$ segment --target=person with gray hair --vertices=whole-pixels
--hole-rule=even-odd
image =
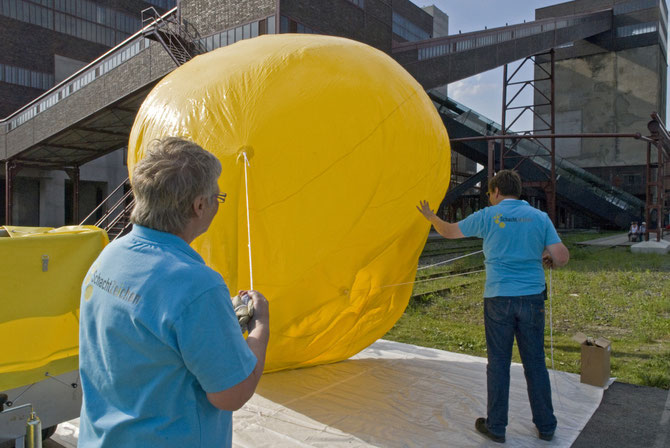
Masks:
[[[251,398],[262,374],[269,335],[269,309],[267,299],[258,291],[241,291],[240,295],[253,302],[254,314],[249,323],[247,341],[242,335],[226,284],[220,274],[206,266],[202,257],[188,245],[207,230],[227,195],[220,193],[217,181],[222,169],[217,158],[194,143],[175,137],[154,141],[133,171],[132,182],[136,202],[131,217],[133,228],[130,233],[107,246],[90,268],[82,286],[80,309],[80,373],[83,396],[79,440],[79,447],[230,447],[232,443],[232,414]]]

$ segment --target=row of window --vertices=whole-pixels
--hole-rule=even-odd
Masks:
[[[67,15],[59,13],[54,13],[54,19],[55,23],[52,29],[56,31],[86,40],[111,47],[125,39],[129,33],[122,32],[103,26]]]
[[[220,32],[202,39],[202,43],[205,47],[207,51],[233,44],[237,41],[254,37],[265,34],[275,34],[275,16],[271,16],[266,18]]]
[[[232,44],[240,40],[256,37],[260,35],[276,33],[275,16],[271,16],[263,19],[220,32],[202,39],[202,43],[205,47],[207,51]],[[286,16],[280,16],[280,33],[286,33],[319,34],[317,31]]]
[[[86,0],[0,0],[0,15],[18,20],[108,46],[112,46],[121,41],[140,28],[140,18],[99,5]]]
[[[43,90],[47,90],[53,86],[54,82],[54,76],[53,74],[36,71],[4,64],[0,64],[0,82],[24,86]]]
[[[489,34],[484,36],[460,39],[453,42],[444,43],[418,49],[418,59],[423,60],[437,57],[456,52],[474,49],[485,46],[497,44],[517,38],[526,37],[541,33],[579,24],[588,19],[584,17],[566,20],[559,20],[552,22],[542,24],[530,25],[512,30],[506,30],[493,34]]]
[[[91,82],[129,59],[133,57],[149,46],[150,40],[143,38],[139,38],[131,43],[123,47],[124,48],[109,55],[97,64],[59,88],[49,94],[38,103],[30,107],[14,118],[8,124],[8,130],[14,129],[32,118],[37,114],[49,108],[70,95],[84,87]]]
[[[616,28],[616,37],[627,37],[656,32],[658,28],[657,22],[648,22],[644,23],[629,25]]]
[[[664,41],[667,34],[666,30],[667,22],[667,11],[664,1],[654,0],[634,0],[626,3],[621,3],[614,5],[613,10],[615,15],[623,14],[645,9],[658,8],[660,9],[661,21],[661,28],[663,31],[662,36]],[[625,36],[618,36],[619,31],[617,28],[617,37],[625,37],[638,34],[642,34],[645,32],[638,32],[634,34],[628,34]],[[629,30],[622,30],[622,33],[635,32]],[[646,32],[653,32],[654,30]]]
[[[393,11],[392,24],[392,32],[402,37],[408,41],[416,41],[429,39],[432,36],[427,32],[401,15]]]
[[[54,0],[54,10],[64,12],[73,16],[79,18],[122,31],[130,34],[138,29],[139,20],[137,17],[99,5],[87,0]]]

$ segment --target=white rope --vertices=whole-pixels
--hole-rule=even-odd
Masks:
[[[552,370],[554,370],[554,363],[553,340],[553,328],[552,305],[552,297],[553,293],[552,288],[552,274],[553,270],[550,266],[549,271],[549,300],[550,310],[549,308],[550,314],[550,344],[551,362]]]
[[[420,267],[416,270],[418,271],[421,270],[426,269],[444,264],[461,259],[467,257],[477,254],[484,252],[482,251],[484,250],[480,250],[475,252],[461,256],[443,261],[441,262],[426,266]]]
[[[556,390],[556,394],[558,398],[560,408],[562,411],[563,406],[556,376],[556,371],[554,367],[554,355],[553,332],[552,300],[553,292],[552,278],[553,268],[549,267],[549,300],[550,322],[550,345],[551,361],[553,380],[554,378],[553,385]]]
[[[420,283],[437,280],[449,278],[466,275],[478,273],[485,272],[485,268],[484,270],[469,271],[467,272],[432,278],[421,280],[416,280],[411,282],[407,282],[395,284],[385,285],[380,286],[380,288],[384,288],[404,285]]]
[[[244,159],[245,190],[246,202],[247,229],[248,239],[248,248],[249,264],[250,286],[250,290],[254,290],[253,281],[252,258],[251,239],[250,219],[249,204],[249,195],[248,180],[247,167],[249,163],[246,152],[241,153]]]

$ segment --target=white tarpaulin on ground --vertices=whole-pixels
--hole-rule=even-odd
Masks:
[[[486,359],[388,341],[380,340],[349,360],[333,364],[269,374],[263,377],[256,394],[242,409],[234,414],[233,446],[254,448],[303,447],[451,447],[502,446],[487,440],[474,429],[474,420],[486,412]],[[509,425],[507,429],[507,447],[534,447],[539,446],[570,447],[601,402],[603,389],[579,383],[579,375],[550,370],[555,411],[558,421],[556,435],[551,444],[539,440],[531,417],[522,365],[512,364],[511,374]],[[59,429],[56,439],[72,443],[76,428],[71,423]]]

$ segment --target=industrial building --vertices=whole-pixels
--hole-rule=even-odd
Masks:
[[[34,0],[2,0],[0,4],[0,39],[3,43],[0,53],[0,117],[6,117],[47,92],[136,32],[141,28],[141,11],[152,6],[162,13],[175,5],[175,0]],[[18,171],[14,186],[14,224],[58,226],[75,222],[73,211],[72,170],[41,169],[37,166],[25,166]],[[107,195],[109,185],[116,186],[128,176],[122,149],[81,166],[79,174],[79,204],[83,210],[90,210]],[[0,222],[5,222],[5,174],[3,169],[0,199]],[[4,123],[0,125],[0,133],[7,132]],[[3,146],[1,159],[5,159]]]
[[[564,45],[556,49],[556,83],[555,104],[556,132],[563,133],[645,132],[651,112],[657,112],[665,120],[667,81],[667,6],[663,0],[606,1],[600,0],[580,0],[538,9],[535,18],[542,19],[579,13],[587,9],[613,8],[613,24],[611,29],[591,38]],[[645,154],[643,145],[631,139],[569,139],[557,143],[557,156],[581,167],[643,200],[645,196]],[[546,118],[546,112],[540,107],[538,113]],[[536,127],[541,127],[540,119],[536,119]],[[536,93],[536,103],[542,101]]]
[[[141,24],[139,10],[149,6],[170,9],[170,2],[40,0],[1,0],[1,32],[18,36],[10,48],[19,48],[22,33],[49,33],[49,39],[75,40],[90,53],[60,52],[56,43],[38,67],[0,59],[1,64],[21,66],[25,85],[27,69],[44,74],[35,77],[39,88],[24,86],[26,96],[12,101],[21,104],[0,123],[0,158],[4,163],[0,220],[19,225],[60,225],[78,222],[127,177],[123,151],[137,109],[156,81],[197,54],[265,33],[317,33],[347,37],[369,44],[391,55],[423,85],[437,106],[452,139],[506,133],[505,123],[497,124],[447,97],[449,83],[538,54],[554,54],[554,133],[644,133],[650,112],[665,114],[667,11],[664,0],[578,0],[536,10],[536,21],[448,36],[448,13],[434,7],[420,8],[408,0],[253,0],[242,2],[227,0],[182,0],[164,16],[146,14],[143,29],[119,43],[130,30],[125,16],[136,10],[134,25]],[[632,139],[562,140],[555,143],[556,167],[551,169],[536,143],[528,142],[504,150],[531,160],[518,168],[533,185],[525,193],[539,207],[556,206],[559,227],[600,225],[621,226],[640,216],[644,207],[640,170],[644,162],[644,144]],[[486,178],[486,169],[476,172],[476,163],[486,167],[490,158],[485,141],[455,141],[452,183],[443,211]],[[118,42],[115,47],[58,84],[61,77]],[[536,96],[536,115],[546,119],[551,110]],[[17,81],[13,76],[10,82],[0,81],[3,97],[10,94]],[[483,199],[469,202],[469,210],[483,205]],[[22,3],[22,16],[10,8]],[[548,174],[555,171],[554,184],[546,182]],[[494,159],[508,168],[511,159]],[[65,27],[55,24],[66,13]],[[551,88],[537,81],[538,90]],[[98,28],[88,27],[93,18]],[[535,118],[538,131],[542,120]]]

